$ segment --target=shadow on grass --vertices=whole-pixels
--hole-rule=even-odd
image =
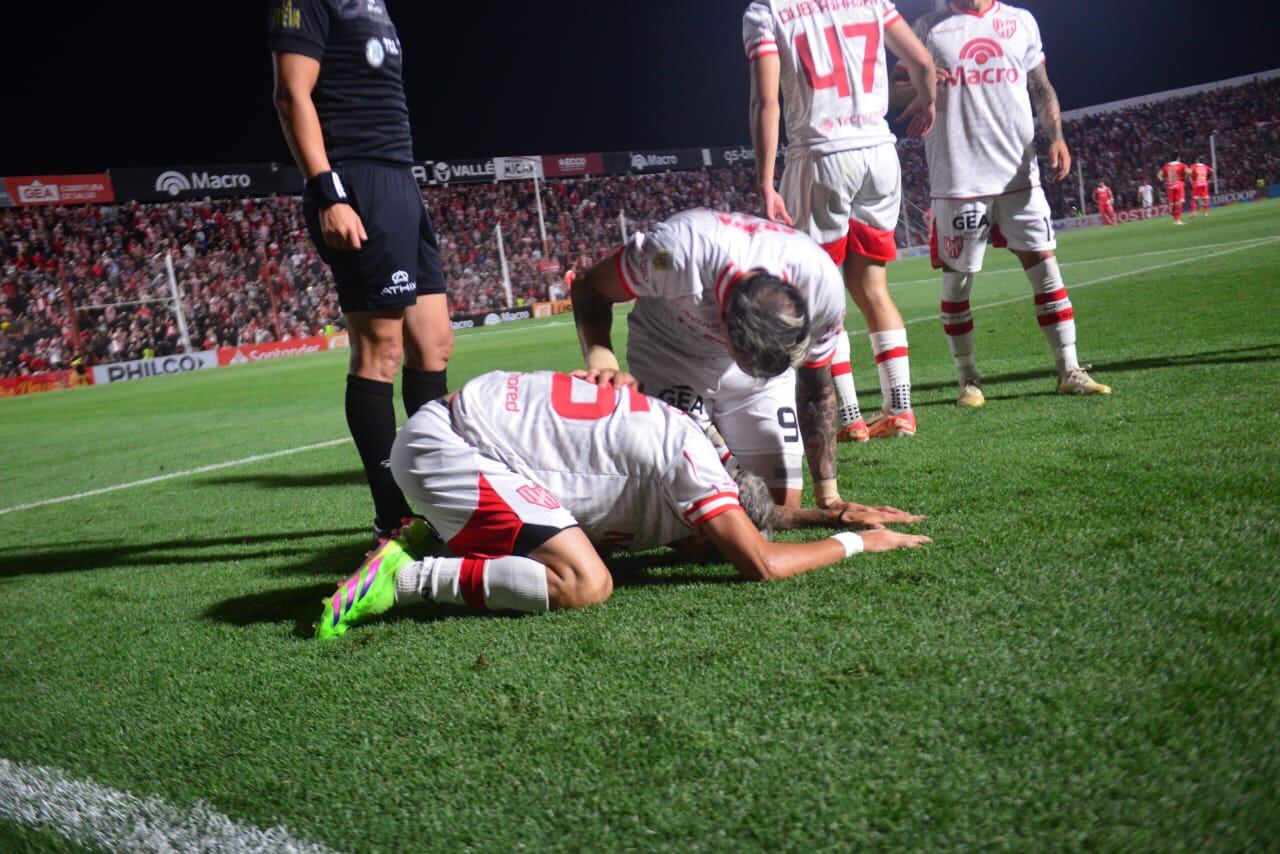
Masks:
[[[316,622],[323,616],[322,600],[333,593],[341,579],[336,574],[332,583],[294,587],[226,599],[208,608],[204,614],[208,619],[240,627],[276,623],[292,623],[294,637],[314,638]],[[741,580],[728,566],[706,565],[705,574],[678,568],[689,565],[675,553],[668,551],[625,556],[608,560],[616,587],[720,583],[735,582]],[[520,619],[522,615],[509,612],[479,612],[463,607],[424,602],[396,609],[369,623],[393,623],[405,620],[426,623],[461,617],[487,619]]]
[[[273,473],[263,473],[229,476],[207,479],[207,483],[219,485],[253,485],[266,489],[318,488],[342,485],[365,485],[367,481],[363,470],[354,469],[341,471],[305,474]]]
[[[1280,342],[1249,347],[1208,351],[1094,364],[1091,368],[1100,374],[1100,380],[1105,382],[1108,374],[1168,368],[1178,368],[1201,365],[1234,365],[1280,361],[1280,352],[1268,353],[1264,351],[1280,351]],[[1041,379],[1051,382],[1056,380],[1054,369],[1050,366],[1042,369],[983,376],[984,386],[992,386],[1004,382],[1016,382]],[[915,384],[912,391],[931,391],[955,388],[955,381]],[[987,400],[1009,399],[1033,396],[1050,396],[1056,393],[1049,391],[998,398],[988,396]]]
[[[199,564],[214,566],[222,562],[235,562],[276,558],[281,559],[272,570],[291,575],[334,574],[359,561],[368,535],[368,528],[346,528],[324,531],[297,531],[255,535],[171,540],[129,544],[73,543],[46,550],[36,549],[15,550],[0,556],[0,578],[114,568]],[[351,538],[348,543],[294,559],[307,553],[306,540],[330,537]],[[220,547],[242,547],[219,554],[208,551]],[[244,546],[265,546],[259,549],[245,550]]]

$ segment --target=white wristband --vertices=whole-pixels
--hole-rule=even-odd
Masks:
[[[838,541],[844,548],[846,558],[851,557],[864,551],[864,542],[862,537],[857,533],[845,531],[834,534],[831,538]]]

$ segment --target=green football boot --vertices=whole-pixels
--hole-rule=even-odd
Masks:
[[[340,585],[334,595],[323,600],[324,609],[315,636],[321,640],[339,637],[350,627],[385,613],[393,607],[396,597],[395,580],[400,570],[413,562],[414,558],[406,549],[405,541],[397,538],[388,540],[369,554],[365,561],[353,575]]]

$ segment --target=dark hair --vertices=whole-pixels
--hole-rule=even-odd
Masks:
[[[773,275],[761,273],[742,280],[732,289],[724,309],[724,318],[730,344],[735,353],[750,367],[752,376],[767,378],[777,376],[802,362],[809,348],[810,340],[810,319],[807,305],[803,296],[797,288]]]

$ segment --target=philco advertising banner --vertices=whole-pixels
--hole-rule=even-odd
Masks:
[[[82,175],[54,175],[11,177],[3,179],[10,200],[18,206],[97,204],[109,204],[115,201],[110,178],[107,174],[86,174]]]
[[[100,385],[144,379],[152,377],[196,371],[218,367],[218,360],[216,351],[202,351],[195,353],[174,355],[136,361],[99,365],[93,367],[93,382]]]
[[[246,197],[276,195],[301,195],[303,184],[301,173],[293,164],[253,163],[206,166],[191,166],[111,169],[110,173],[117,199],[150,202],[174,201],[210,197]]]

